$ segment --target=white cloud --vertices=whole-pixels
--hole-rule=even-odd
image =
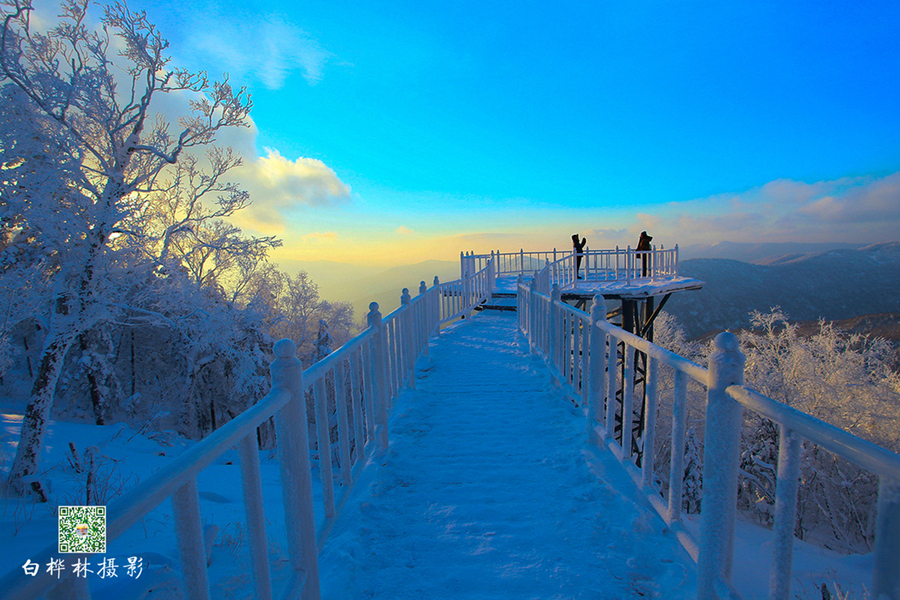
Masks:
[[[396,232],[402,235],[406,235],[414,233],[414,230],[402,225],[397,228]]]
[[[849,222],[864,223],[880,222],[886,219],[895,223],[900,220],[900,173],[896,173],[884,178],[875,180],[863,180],[858,183],[845,186],[845,190],[829,189],[819,197],[811,198],[809,202],[801,207],[800,212],[809,218],[830,223],[845,223]]]
[[[281,89],[289,76],[299,70],[308,83],[315,84],[322,79],[324,67],[330,56],[306,31],[274,14],[268,14],[252,20],[232,21],[226,18],[217,19],[215,27],[196,27],[192,36],[186,40],[192,53],[199,55],[203,62],[220,65],[237,79],[243,81],[254,78],[271,90]]]
[[[280,205],[288,205],[297,203],[318,206],[348,201],[350,194],[350,188],[338,179],[336,174],[320,160],[302,157],[292,161],[282,156],[277,150],[266,149],[267,156],[258,158],[252,166],[255,181],[263,187],[272,199]]]
[[[740,193],[723,194],[664,206],[650,218],[638,218],[649,231],[650,225],[680,243],[712,242],[726,240],[744,242],[772,241],[779,242],[796,240],[810,242],[833,241],[856,242],[897,240],[900,226],[900,172],[883,177],[855,177],[810,183],[780,179]]]
[[[300,157],[295,160],[286,159],[276,150],[266,149],[266,156],[244,161],[244,166],[234,170],[234,175],[243,187],[251,193],[252,204],[239,219],[258,231],[271,230],[273,226],[279,231],[283,230],[283,224],[292,210],[309,206],[320,207],[345,203],[350,200],[350,188],[338,178],[334,171],[318,159]]]

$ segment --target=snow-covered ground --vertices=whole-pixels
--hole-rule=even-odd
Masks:
[[[514,333],[515,315],[476,318],[446,335],[447,340],[433,346],[427,371],[420,374],[416,390],[405,393],[393,410],[391,450],[359,485],[335,527],[321,559],[324,598],[536,598],[692,598],[696,592],[695,565],[611,455],[588,450],[582,410],[559,397],[543,364],[525,353]]]
[[[367,466],[327,541],[320,563],[324,598],[672,598],[693,598],[696,585],[696,567],[611,453],[587,446],[583,410],[561,396],[540,360],[530,357],[515,333],[515,314],[485,313],[445,330],[420,365],[416,389],[403,392],[392,411],[390,450]],[[43,464],[56,504],[77,503],[84,484],[66,459],[69,441],[80,451],[96,445],[110,488],[129,487],[181,453],[190,443],[169,435],[134,431],[122,425],[106,427],[54,422],[50,426]],[[247,545],[243,538],[243,512],[236,452],[232,450],[201,474],[198,481],[204,523],[218,527],[209,574],[214,598],[252,598]],[[105,581],[88,576],[97,598],[137,598],[152,587],[150,598],[172,597],[165,592],[178,578],[170,502],[164,503],[108,548],[108,556],[144,558],[145,572],[139,580]],[[0,497],[0,575],[16,568],[56,539],[56,520],[51,508]],[[797,542],[794,593],[798,598],[821,599],[818,589],[824,581],[834,593],[834,580],[859,599],[871,573],[871,556],[840,556]],[[746,523],[738,523],[734,586],[748,598],[765,598],[768,584],[768,531]],[[277,461],[267,452],[261,452],[265,505],[276,590],[287,571]],[[5,413],[0,434],[0,458],[7,469],[12,458],[21,416]]]

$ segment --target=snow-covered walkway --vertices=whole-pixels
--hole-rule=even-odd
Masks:
[[[323,598],[451,599],[687,598],[695,596],[695,566],[610,453],[591,450],[587,445],[583,410],[561,396],[542,362],[529,356],[515,334],[515,314],[483,314],[443,333],[432,345],[427,367],[418,374],[417,389],[404,392],[391,414],[391,449],[364,473],[334,529],[320,558]]]

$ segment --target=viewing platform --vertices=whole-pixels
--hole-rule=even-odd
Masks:
[[[461,253],[461,273],[463,278],[493,265],[493,272],[489,276],[491,283],[490,295],[479,309],[516,310],[517,285],[520,275],[525,286],[534,284],[536,291],[548,295],[554,285],[559,287],[562,300],[584,308],[598,293],[607,300],[620,301],[623,305],[618,311],[636,315],[641,304],[647,320],[652,321],[650,314],[658,311],[672,293],[701,289],[705,282],[678,275],[678,245],[671,249],[653,247],[650,251],[639,251],[629,247],[606,250],[586,250],[580,255],[570,252],[551,251],[502,253],[498,251],[481,255]]]
[[[618,300],[624,298],[635,299],[668,294],[676,292],[695,290],[700,290],[705,282],[693,278],[681,277],[676,275],[656,278],[640,278],[630,280],[600,277],[596,279],[590,276],[585,279],[579,279],[573,286],[561,291],[563,300],[593,298],[596,294],[601,294],[607,299]],[[518,276],[506,275],[496,278],[493,296],[497,298],[508,297],[515,298]],[[523,276],[524,283],[530,283],[534,278],[534,274]]]

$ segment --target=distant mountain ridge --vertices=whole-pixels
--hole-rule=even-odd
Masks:
[[[416,264],[397,266],[357,280],[355,284],[355,294],[349,298],[358,320],[365,318],[371,301],[379,302],[379,310],[384,316],[399,307],[402,288],[408,288],[412,297],[418,294],[420,283],[423,280],[430,289],[436,275],[442,283],[460,279],[460,263],[456,261],[427,260]]]
[[[859,334],[873,338],[881,338],[893,343],[900,351],[900,313],[882,313],[857,316],[846,319],[836,320],[827,320],[837,329],[848,334]],[[792,324],[797,326],[797,332],[801,337],[816,335],[820,330],[820,320],[810,321],[793,321]],[[696,339],[703,342],[707,342],[711,340],[717,335],[719,331],[711,331]]]
[[[836,320],[881,313],[900,312],[900,242],[888,242],[851,249],[820,250],[804,254],[794,253],[766,258],[763,265],[727,259],[690,259],[679,262],[679,274],[706,282],[701,291],[674,294],[664,309],[678,318],[689,337],[699,337],[711,331],[748,327],[750,311],[768,312],[772,307],[780,306],[792,321],[809,321],[819,319]]]
[[[730,259],[748,263],[763,264],[768,260],[782,256],[791,255],[800,256],[840,249],[848,249],[852,250],[864,247],[867,244],[835,243],[744,243],[723,241],[713,244],[698,244],[679,247],[679,260],[688,260],[702,258]]]
[[[424,280],[430,288],[436,275],[443,282],[455,280],[460,277],[460,263],[455,261],[427,260],[414,264],[391,267],[363,266],[324,260],[306,261],[283,259],[278,261],[279,266],[288,273],[306,271],[313,282],[318,286],[320,298],[332,302],[350,302],[354,308],[354,317],[357,322],[364,321],[371,301],[379,302],[379,311],[384,315],[399,307],[402,288],[408,288],[413,296],[417,295],[420,282]]]

